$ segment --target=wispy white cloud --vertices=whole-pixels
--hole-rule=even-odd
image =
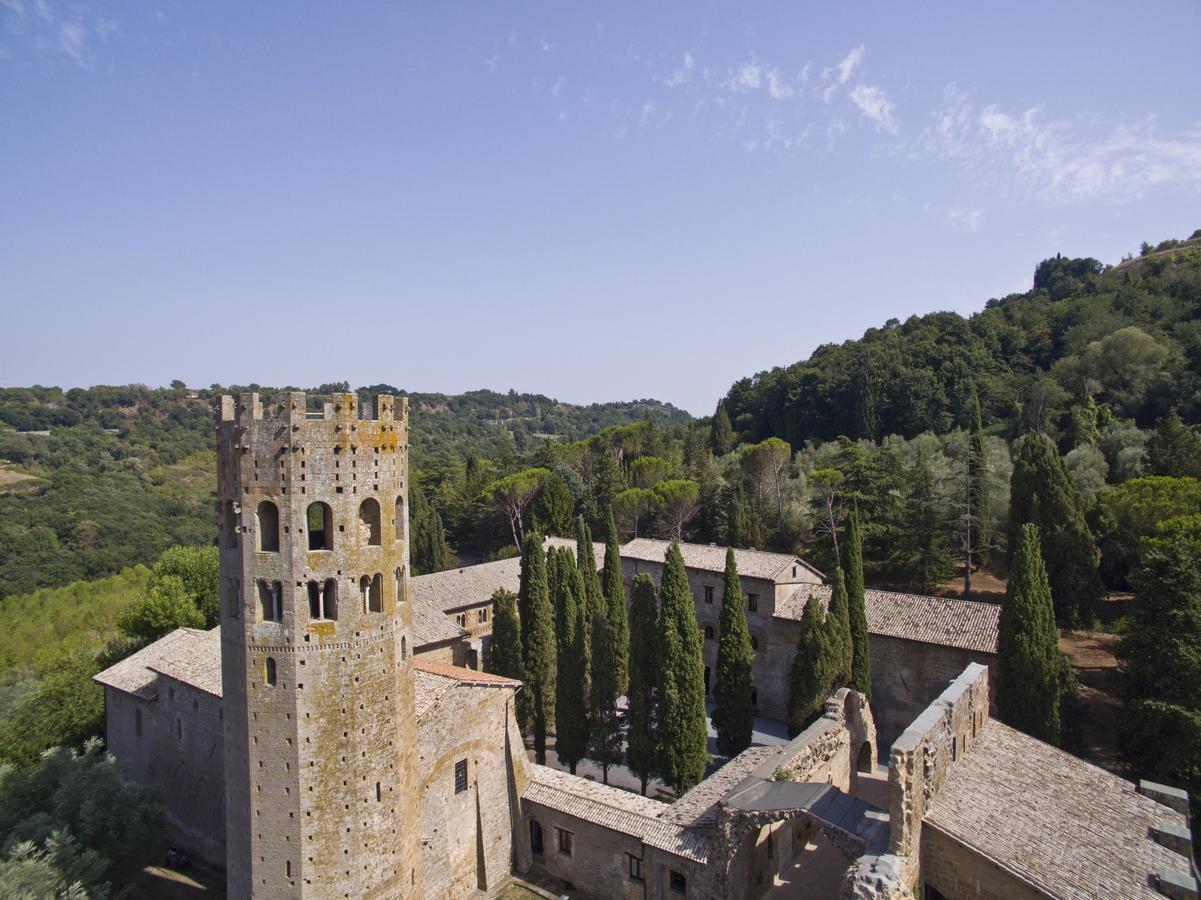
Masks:
[[[897,134],[897,129],[893,119],[893,105],[883,90],[875,85],[859,84],[850,93],[851,100],[859,109],[863,115],[875,123],[877,128],[890,134]]]
[[[665,81],[665,84],[669,87],[675,87],[687,83],[691,77],[694,64],[694,58],[691,52],[686,51],[683,56],[683,60],[682,65],[671,73]]]
[[[830,102],[837,90],[848,82],[862,61],[866,51],[865,45],[862,44],[852,49],[845,57],[834,66],[824,68],[822,72],[822,80],[828,84],[822,93],[823,101]]]
[[[972,231],[976,231],[984,221],[984,210],[979,208],[973,209],[966,209],[958,207],[954,207],[947,212],[947,219],[957,226]]]
[[[1023,197],[1062,202],[1095,199],[1120,200],[1136,198],[1161,185],[1201,188],[1201,128],[1196,127],[1177,136],[1162,135],[1153,116],[1136,123],[1099,124],[1094,121],[1054,119],[1038,105],[1016,112],[991,104],[978,108],[967,95],[953,85],[947,87],[942,104],[911,149],[914,156],[929,160],[951,160],[992,181],[1007,179]]]
[[[641,113],[641,122],[645,124],[654,116],[656,108],[655,102],[651,100],[648,100],[644,102]]]
[[[31,4],[22,0],[0,0],[0,10],[7,33],[26,42],[38,53],[47,56],[64,58],[84,68],[90,68],[93,63],[95,43],[104,44],[120,31],[116,21],[93,13],[82,7],[74,6],[67,8],[50,0],[32,0]]]

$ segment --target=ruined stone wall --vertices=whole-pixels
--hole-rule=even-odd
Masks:
[[[917,878],[923,818],[940,791],[953,764],[974,741],[988,716],[989,692],[988,669],[972,663],[893,743],[890,753],[890,851],[902,860],[905,882],[911,884]]]
[[[321,413],[308,414],[304,393],[289,392],[281,403],[265,408],[254,393],[221,398],[217,424],[220,568],[222,581],[222,652],[227,790],[227,879],[230,896],[350,898],[420,893],[419,818],[414,761],[415,749],[407,513],[407,403],[377,396],[371,418],[361,418],[356,394],[335,394]],[[325,503],[323,522],[313,520],[310,504]],[[279,613],[266,600],[278,582]]]
[[[969,897],[978,900],[1043,900],[1047,895],[993,863],[979,853],[971,850],[931,825],[924,825],[920,853],[920,869],[922,881],[947,898]]]
[[[110,687],[105,688],[107,750],[119,759],[126,777],[160,789],[171,842],[216,865],[225,865],[225,803],[221,699],[160,675],[160,696],[154,701],[143,700]],[[141,735],[136,725],[140,713]]]
[[[524,745],[513,745],[505,739],[512,712],[514,692],[509,688],[458,687],[444,696],[422,720],[417,742],[417,767],[421,775],[421,839],[425,870],[425,897],[464,897],[473,891],[494,889],[510,872],[513,858],[513,840],[518,810],[510,805],[510,796],[514,789],[515,767],[524,767]],[[455,763],[467,762],[467,790],[455,792]]]

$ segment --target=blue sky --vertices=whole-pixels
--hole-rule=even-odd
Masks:
[[[806,357],[818,344],[855,337],[886,320],[945,308],[971,313],[991,297],[1027,288],[1036,262],[1058,251],[1116,262],[1143,241],[1186,236],[1201,226],[1201,4],[1189,3],[520,4],[112,3],[0,0],[0,384],[168,383],[392,383],[411,390],[528,389],[576,402],[655,397],[704,415],[736,378]]]

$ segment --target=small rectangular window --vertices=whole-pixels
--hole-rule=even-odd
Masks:
[[[686,894],[686,879],[683,874],[673,870],[669,872],[669,883],[670,889],[673,893]]]
[[[758,608],[758,594],[754,593],[747,593],[747,607],[748,611],[755,612]]]
[[[573,833],[560,828],[561,829],[557,829],[558,837],[558,848],[560,853],[568,856],[572,856],[573,840]]]
[[[704,603],[711,605],[714,601],[714,588],[711,586],[704,586]]]
[[[455,794],[466,791],[468,786],[467,765],[467,759],[456,762],[455,767]]]
[[[644,881],[643,868],[643,860],[631,854],[627,854],[628,860],[628,866],[629,876],[631,880],[640,881]]]

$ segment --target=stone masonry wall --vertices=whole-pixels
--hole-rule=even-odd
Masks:
[[[128,778],[159,788],[161,792],[171,840],[189,852],[219,866],[225,865],[225,797],[223,763],[223,727],[220,698],[160,675],[160,695],[155,701],[146,701],[109,687],[105,687],[107,750],[118,758]],[[139,712],[141,719],[141,735],[136,727]]]
[[[925,883],[938,886],[939,893],[948,898],[973,898],[977,900],[1040,900],[1047,896],[1001,868],[977,852],[972,851],[934,827],[926,827],[923,832],[920,855],[920,868],[922,879]]]
[[[919,853],[923,818],[942,787],[952,764],[974,741],[988,716],[989,690],[988,671],[984,666],[972,664],[896,739],[890,751],[890,836],[889,852],[901,859],[905,884],[913,884],[919,873]]]
[[[464,897],[476,890],[492,890],[511,873],[516,810],[509,805],[514,766],[524,766],[523,747],[507,745],[505,737],[515,692],[508,687],[459,687],[452,689],[420,723],[417,758],[420,781],[422,851],[425,869],[425,896],[432,898]],[[455,767],[460,760],[467,763],[467,790],[455,791]]]
[[[628,854],[649,862],[640,839],[525,800],[523,814],[525,834],[523,840],[528,848],[530,822],[535,820],[541,828],[543,836],[543,854],[530,854],[528,868],[568,881],[577,888],[571,895],[587,898],[636,900],[655,895],[647,890],[651,882],[633,880],[629,875]],[[570,831],[572,850],[570,855],[559,850],[560,830]],[[652,879],[648,864],[645,877]]]

